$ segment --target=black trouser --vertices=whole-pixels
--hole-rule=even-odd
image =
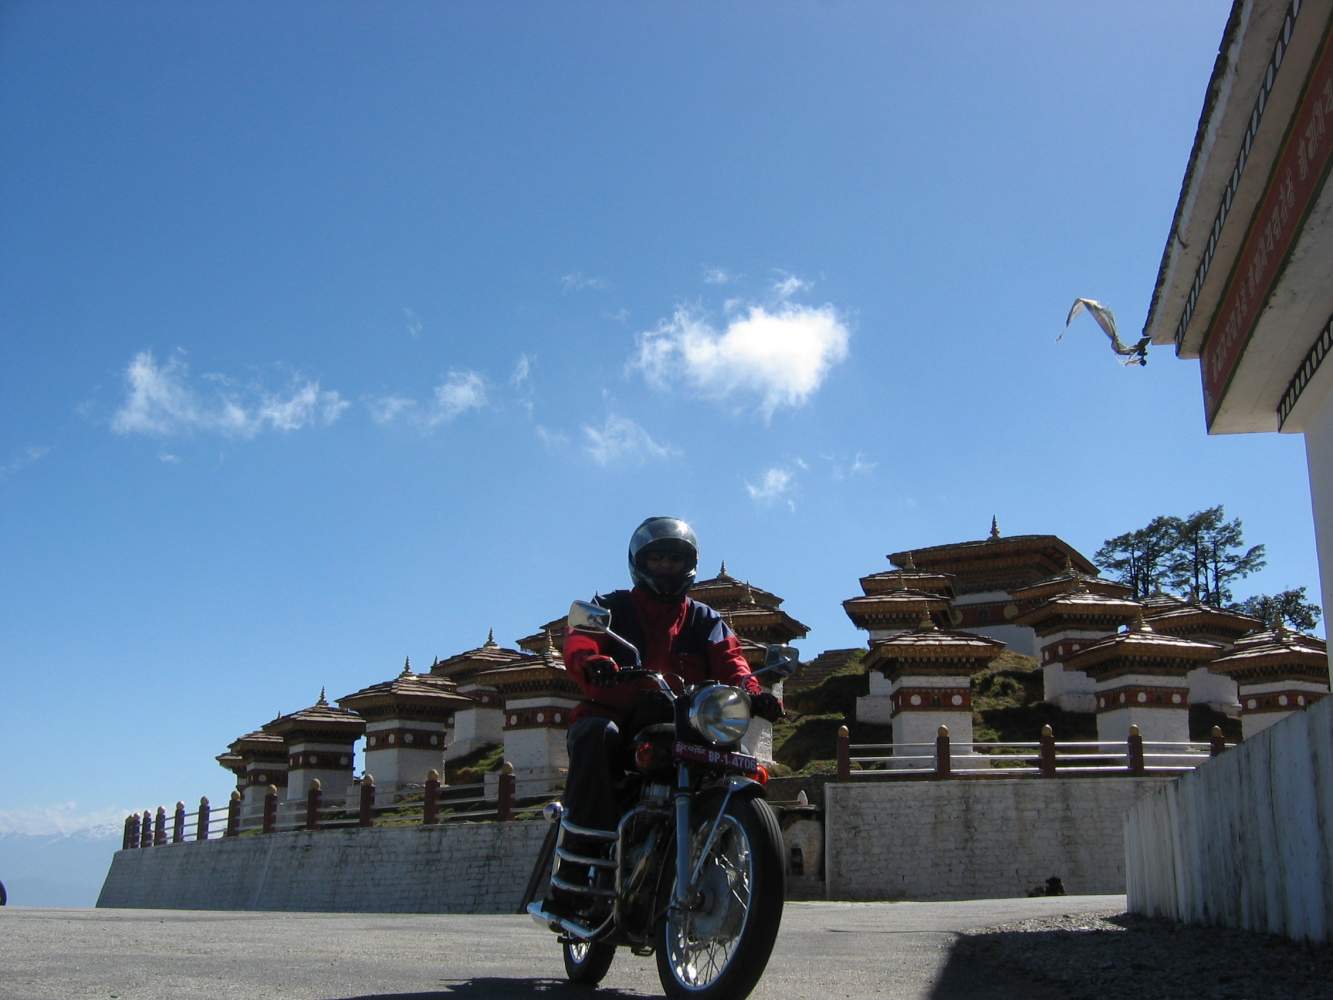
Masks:
[[[603,830],[614,830],[619,820],[619,809],[613,787],[622,775],[621,765],[622,740],[620,728],[614,720],[605,717],[587,716],[577,721],[569,730],[567,736],[569,766],[563,804],[567,818],[574,825]]]

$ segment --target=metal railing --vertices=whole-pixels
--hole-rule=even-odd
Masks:
[[[1126,741],[1056,741],[1050,725],[1044,726],[1037,742],[954,742],[946,726],[940,726],[934,743],[852,744],[847,725],[839,728],[836,750],[838,780],[877,779],[919,780],[959,778],[1086,777],[1101,775],[1174,775],[1189,771],[1229,748],[1219,727],[1214,726],[1209,742],[1144,741],[1137,726],[1131,726]]]
[[[158,847],[185,842],[282,832],[384,826],[427,825],[469,820],[510,821],[522,809],[545,803],[548,799],[518,800],[513,766],[506,761],[499,775],[496,799],[487,798],[484,784],[444,786],[437,771],[430,771],[419,800],[377,805],[374,776],[366,774],[355,791],[345,799],[326,802],[320,780],[311,780],[304,800],[280,799],[278,787],[269,785],[259,813],[246,815],[239,790],[232,792],[225,810],[214,810],[206,797],[201,798],[197,811],[187,812],[183,802],[178,801],[170,818],[163,806],[125,817],[122,849]]]

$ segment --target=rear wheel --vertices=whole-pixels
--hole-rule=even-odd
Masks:
[[[596,986],[604,977],[609,969],[615,954],[615,946],[606,943],[574,942],[565,942],[562,947],[564,963],[567,977],[572,984],[590,986]]]
[[[658,928],[656,954],[659,977],[668,997],[700,1000],[741,1000],[753,990],[765,968],[780,926],[784,894],[781,832],[775,817],[764,800],[748,797],[730,803],[701,867],[696,892],[689,908],[682,913],[672,906]],[[693,866],[697,866],[716,816],[708,814],[697,823],[691,853]]]

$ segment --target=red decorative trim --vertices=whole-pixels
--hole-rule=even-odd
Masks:
[[[1240,361],[1252,337],[1258,319],[1284,265],[1307,214],[1323,185],[1333,154],[1333,72],[1333,47],[1326,39],[1317,62],[1311,69],[1300,105],[1296,111],[1263,198],[1253,216],[1222,299],[1205,336],[1200,359],[1207,424],[1211,426]]]
[[[891,701],[893,714],[914,711],[938,712],[943,711],[971,711],[972,699],[970,688],[901,688],[893,693]]]
[[[254,771],[246,773],[240,783],[249,787],[265,787],[272,785],[282,788],[288,785],[288,775],[286,769],[272,769],[265,771]]]
[[[512,709],[505,711],[504,726],[505,731],[536,728],[568,728],[570,712],[574,709],[564,706],[541,706]]]
[[[1320,692],[1300,690],[1286,690],[1251,694],[1243,692],[1240,698],[1243,715],[1270,712],[1290,712],[1304,709],[1325,697],[1327,692]]]
[[[1097,693],[1097,712],[1136,708],[1141,709],[1162,709],[1187,711],[1189,706],[1187,687],[1125,686]]]
[[[353,755],[350,748],[345,751],[329,751],[325,750],[307,751],[290,755],[288,762],[289,770],[304,769],[335,770],[344,770],[351,771],[353,767]]]
[[[1044,647],[1041,651],[1041,662],[1043,666],[1053,662],[1063,663],[1065,659],[1075,654],[1085,647],[1103,640],[1099,639],[1065,639]]]
[[[445,735],[443,731],[405,728],[377,730],[366,735],[366,752],[396,749],[409,750],[443,750],[445,746]]]

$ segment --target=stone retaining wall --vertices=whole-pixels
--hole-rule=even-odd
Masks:
[[[1152,777],[1060,778],[930,781],[861,780],[824,786],[826,896],[831,899],[882,900],[946,900],[1021,896],[1053,876],[1060,878],[1068,894],[1117,893],[1125,891],[1124,817],[1136,799],[1166,780]]]
[[[96,905],[104,907],[351,912],[470,913],[515,913],[549,826],[544,820],[279,833],[117,851]]]

